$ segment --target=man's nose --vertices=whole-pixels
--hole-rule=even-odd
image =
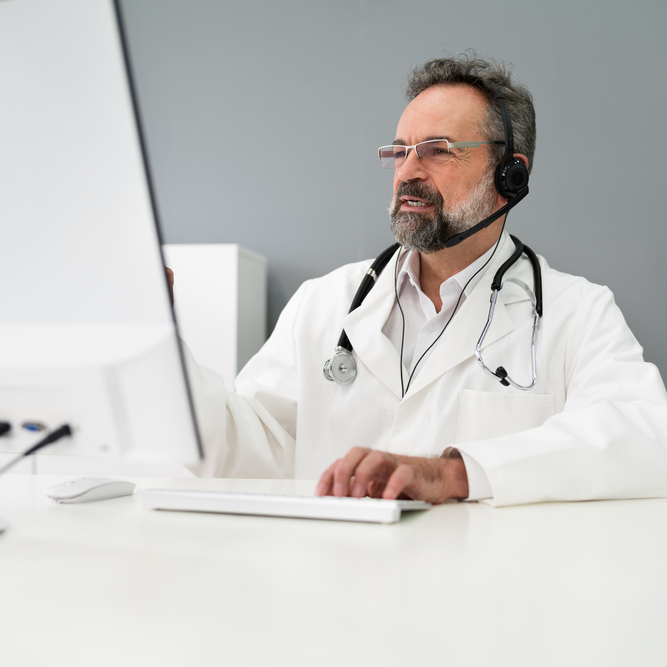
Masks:
[[[403,182],[409,182],[426,179],[427,175],[422,162],[416,154],[415,150],[413,149],[409,151],[409,152],[404,162],[397,170],[397,179]]]

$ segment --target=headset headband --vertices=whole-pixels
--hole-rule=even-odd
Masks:
[[[513,130],[509,114],[505,105],[504,96],[502,90],[498,87],[493,87],[493,91],[500,108],[500,110],[503,126],[505,146],[505,152],[503,158],[503,164],[510,158],[513,158],[514,152]]]

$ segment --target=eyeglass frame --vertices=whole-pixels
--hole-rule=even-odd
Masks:
[[[448,151],[452,148],[461,148],[478,147],[482,145],[505,145],[505,141],[498,140],[488,141],[451,142],[444,138],[442,139],[433,139],[424,141],[410,146],[399,144],[394,144],[382,146],[378,148],[378,156],[381,162],[381,167],[388,169],[395,169],[400,167],[392,166],[394,167],[382,165],[382,160],[381,151],[390,147],[394,147],[399,146],[406,149],[406,153],[405,160],[407,160],[409,151],[410,149],[414,149],[416,155],[419,159],[423,159],[419,154],[417,147],[424,144],[433,143],[446,143]]]

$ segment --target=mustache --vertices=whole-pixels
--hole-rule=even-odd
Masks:
[[[444,204],[444,200],[442,196],[436,189],[431,187],[420,181],[414,182],[401,182],[396,190],[395,196],[394,211],[398,211],[402,203],[399,197],[406,196],[415,197],[433,204],[437,208],[441,208]]]
[[[396,196],[414,196],[419,198],[428,199],[432,201],[442,196],[440,194],[436,189],[431,187],[420,181],[416,181],[414,182],[401,182],[396,191]]]

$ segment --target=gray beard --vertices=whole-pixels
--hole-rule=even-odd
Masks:
[[[447,208],[440,193],[420,182],[408,183],[400,183],[389,211],[393,236],[403,247],[428,254],[442,250],[447,240],[453,236],[469,229],[491,215],[495,209],[496,197],[493,170],[489,170],[472,190],[466,199]],[[399,198],[404,195],[413,196],[434,203],[434,211],[428,214],[399,211],[402,204]]]

